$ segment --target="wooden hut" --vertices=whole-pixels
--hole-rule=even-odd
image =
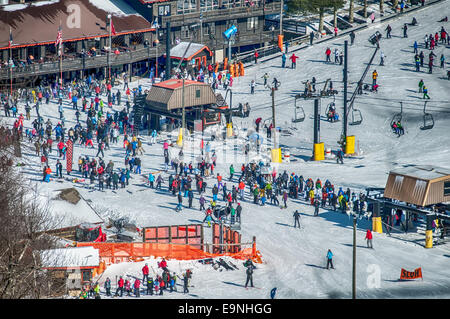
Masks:
[[[450,169],[430,166],[412,166],[406,168],[390,171],[384,193],[384,197],[401,201],[407,203],[422,207],[433,205],[450,201]]]

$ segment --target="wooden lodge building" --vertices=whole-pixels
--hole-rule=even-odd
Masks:
[[[391,171],[388,178],[384,192],[384,197],[415,205],[419,207],[425,207],[443,203],[450,202],[450,169],[427,166],[415,166]]]
[[[55,43],[60,24],[62,29],[63,49],[62,63],[63,78],[67,80],[94,73],[108,75],[109,69],[116,74],[127,72],[131,75],[140,75],[151,70],[158,56],[160,70],[164,68],[167,42],[171,48],[182,42],[195,42],[207,46],[212,54],[210,57],[213,63],[221,63],[226,55],[228,44],[224,41],[222,33],[234,24],[238,30],[235,41],[232,45],[233,53],[262,47],[273,39],[273,31],[265,26],[265,16],[280,13],[281,5],[280,0],[103,0],[69,0],[47,1],[4,0],[0,7],[0,90],[8,89],[12,77],[14,87],[20,87],[34,85],[43,78],[59,78],[60,70],[60,60]],[[110,26],[108,15],[110,15],[115,32],[111,37],[112,50],[109,52]],[[10,72],[11,58],[14,66]],[[10,32],[12,36],[12,45],[10,45]]]

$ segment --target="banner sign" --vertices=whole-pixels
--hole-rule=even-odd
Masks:
[[[416,270],[412,272],[406,271],[406,270],[402,268],[401,270],[401,274],[400,279],[403,280],[407,280],[421,278],[423,279],[422,274],[421,268],[414,269]]]
[[[72,170],[73,152],[73,142],[70,140],[68,140],[66,144],[67,148],[66,153],[66,161],[67,159],[66,169],[69,175]]]

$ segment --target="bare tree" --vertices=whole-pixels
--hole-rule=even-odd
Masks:
[[[50,280],[48,273],[42,270],[38,251],[55,247],[55,238],[45,234],[45,231],[54,227],[54,222],[46,206],[40,203],[37,193],[29,188],[28,184],[15,166],[17,149],[17,145],[20,141],[19,132],[10,130],[2,126],[0,130],[0,251],[0,299],[40,298],[49,295],[47,288]]]

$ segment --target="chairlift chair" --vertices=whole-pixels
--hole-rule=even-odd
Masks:
[[[306,116],[305,117],[305,113],[303,107],[299,106],[296,105],[297,98],[295,99],[294,110],[294,118],[292,119],[292,123],[299,123],[304,121]]]
[[[434,120],[433,116],[429,113],[425,112],[426,108],[427,101],[425,101],[424,106],[423,112],[424,112],[423,119],[424,123],[423,126],[420,127],[421,130],[425,130],[432,129],[434,126]]]
[[[335,111],[336,116],[337,114],[338,116],[335,103],[335,96],[333,96],[333,102],[330,102],[327,106],[325,113],[325,115],[327,119],[328,122],[329,120],[329,119],[328,115],[330,111],[330,110],[333,106]],[[340,121],[339,120],[339,116],[338,119],[334,119],[334,120],[330,122],[332,123]]]
[[[351,122],[349,122],[349,125],[359,125],[362,123],[363,119],[361,112],[359,109],[354,109],[356,108],[352,107],[351,118]]]
[[[402,118],[403,109],[403,105],[401,101],[400,103],[401,105],[401,109],[400,113],[395,114],[392,119],[390,125],[392,127],[394,123],[401,122]]]

